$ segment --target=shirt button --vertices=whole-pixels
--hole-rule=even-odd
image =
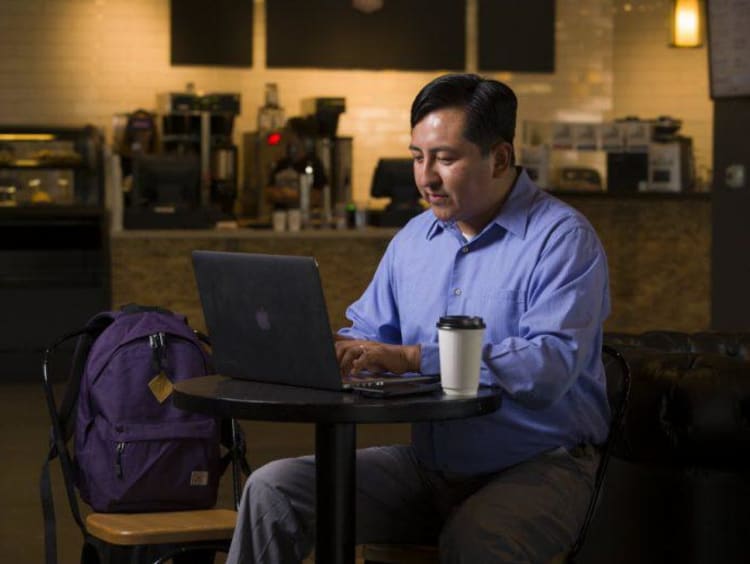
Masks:
[[[468,246],[464,246],[462,249],[462,251],[465,255],[466,254],[469,252],[469,248]]]
[[[460,288],[456,288],[454,291],[454,295],[459,296],[462,294],[462,290]]]

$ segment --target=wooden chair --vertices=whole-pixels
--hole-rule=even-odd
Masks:
[[[66,340],[75,336],[80,336],[80,332],[65,337],[45,351],[43,365],[43,383],[51,425],[50,449],[41,477],[42,502],[46,523],[51,519],[51,527],[45,528],[46,563],[53,564],[57,563],[57,547],[54,523],[54,512],[49,475],[49,464],[55,458],[59,458],[69,506],[74,519],[84,536],[80,564],[101,564],[118,562],[159,564],[172,560],[176,562],[213,562],[214,554],[228,552],[235,525],[244,477],[250,474],[250,468],[246,460],[244,437],[236,421],[228,419],[222,421],[222,444],[226,449],[225,457],[232,466],[233,507],[200,510],[145,513],[106,513],[90,512],[84,516],[80,510],[75,482],[74,460],[67,446],[72,434],[72,418],[75,394],[67,393],[60,406],[56,401],[49,375],[50,359],[55,349]]]
[[[597,508],[601,491],[612,450],[620,435],[623,427],[630,393],[631,377],[629,365],[620,352],[609,345],[603,345],[603,357],[607,382],[607,393],[612,416],[607,440],[601,447],[601,459],[595,475],[594,487],[587,509],[584,521],[577,538],[570,550],[553,558],[549,564],[567,563],[573,564],[583,545],[591,522]],[[438,547],[432,546],[368,544],[363,546],[362,552],[365,564],[439,564]]]

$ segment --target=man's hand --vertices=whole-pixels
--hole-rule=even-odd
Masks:
[[[354,374],[361,371],[382,372],[392,372],[396,374],[401,374],[407,372],[416,372],[420,371],[421,353],[421,347],[417,345],[391,345],[373,341],[352,339],[336,335],[336,355],[343,376]]]

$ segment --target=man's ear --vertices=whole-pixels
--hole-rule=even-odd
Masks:
[[[513,147],[510,143],[504,142],[499,142],[491,149],[493,156],[493,173],[495,176],[499,176],[507,170],[512,165],[513,159]]]

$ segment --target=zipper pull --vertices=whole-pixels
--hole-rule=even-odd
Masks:
[[[157,337],[159,346],[160,356],[160,366],[163,372],[166,374],[168,369],[168,361],[166,346],[166,336],[164,332],[158,332]]]
[[[149,335],[149,345],[152,350],[152,368],[155,375],[158,375],[161,371],[161,361],[159,333],[155,334]]]
[[[125,442],[118,442],[116,446],[116,457],[115,466],[116,476],[119,478],[123,478],[122,457],[123,452],[125,447]]]

